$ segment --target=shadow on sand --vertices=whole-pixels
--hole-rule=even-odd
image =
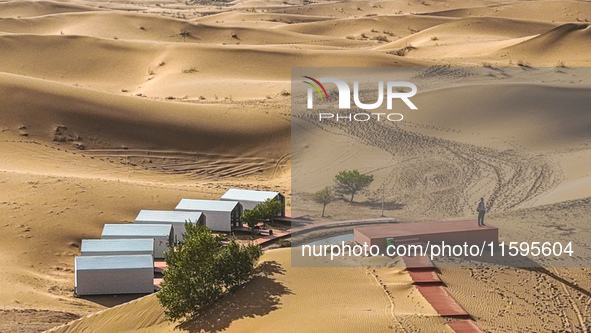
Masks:
[[[591,297],[591,291],[583,288],[576,283],[560,276],[558,271],[554,272],[550,270],[553,267],[545,267],[536,261],[526,256],[519,255],[513,257],[505,256],[505,257],[497,255],[490,255],[490,253],[485,253],[484,255],[477,258],[471,257],[461,257],[465,260],[461,266],[466,267],[471,267],[471,265],[466,265],[466,262],[471,262],[485,264],[485,266],[498,267],[508,267],[535,272],[543,274],[556,281],[561,283],[570,288],[588,297]],[[505,254],[509,253],[510,249],[506,244],[503,249]],[[475,265],[472,267],[478,267],[481,265]],[[436,270],[441,273],[437,268]]]
[[[204,309],[199,316],[187,322],[180,324],[178,328],[191,332],[218,332],[224,330],[230,326],[233,321],[245,318],[252,318],[265,315],[275,310],[279,309],[281,297],[292,293],[289,289],[279,282],[274,279],[275,274],[284,275],[284,270],[281,265],[274,261],[268,261],[261,264],[259,268],[259,274],[248,283],[210,307]]]
[[[149,294],[123,294],[119,295],[106,295],[86,296],[82,296],[79,298],[101,305],[105,307],[113,307],[125,303],[129,302],[147,295]]]
[[[354,207],[361,207],[368,208],[374,210],[378,210],[382,209],[382,201],[369,201],[351,202],[347,200],[342,200]],[[390,211],[395,210],[400,210],[404,208],[406,204],[400,202],[392,201],[384,201],[383,206],[384,210]]]

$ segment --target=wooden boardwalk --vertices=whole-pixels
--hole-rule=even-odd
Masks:
[[[454,298],[445,290],[443,286],[433,285],[424,286],[422,285],[417,285],[418,290],[423,296],[433,307],[441,317],[455,317],[470,318],[469,314]]]
[[[291,229],[288,229],[284,231],[273,230],[273,234],[259,237],[253,240],[253,244],[258,245],[262,247],[279,238],[285,237],[291,235]]]
[[[471,320],[463,320],[459,321],[453,322],[447,324],[454,332],[459,333],[483,333],[483,331]]]
[[[254,243],[263,247],[267,245],[271,242],[279,238],[290,236],[293,234],[304,233],[322,229],[339,227],[372,224],[387,224],[396,223],[396,219],[392,218],[377,218],[373,219],[351,220],[328,222],[323,222],[317,223],[307,222],[306,224],[298,226],[297,227],[281,231],[274,230],[272,235],[268,235],[262,236],[254,240]]]
[[[403,256],[403,259],[408,270],[424,270],[433,271],[435,266],[434,265],[430,259],[426,256]]]
[[[300,233],[307,232],[319,229],[339,227],[346,226],[350,226],[370,224],[390,224],[398,222],[393,218],[375,218],[371,219],[349,220],[328,222],[310,223],[300,226],[292,228],[292,233]]]
[[[471,319],[469,314],[447,291],[444,287],[443,283],[435,271],[435,267],[431,260],[426,256],[404,256],[403,259],[407,267],[407,270],[418,290],[437,312],[441,317],[466,318],[465,320],[449,323],[448,325],[454,332],[461,333],[483,333]]]
[[[424,271],[426,270],[408,270],[408,272],[412,279],[414,283],[415,284],[419,285],[430,284],[442,284],[442,281],[434,271],[430,270]]]

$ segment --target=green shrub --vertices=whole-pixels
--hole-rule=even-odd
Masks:
[[[187,223],[184,242],[165,254],[165,258],[168,268],[164,275],[160,290],[157,294],[157,298],[165,310],[165,316],[169,321],[187,320],[195,317],[201,308],[211,304],[238,286],[248,281],[255,272],[255,267],[261,254],[261,248],[255,245],[241,246],[233,238],[227,245],[223,245],[221,236],[214,236],[209,229],[201,225],[194,225]]]

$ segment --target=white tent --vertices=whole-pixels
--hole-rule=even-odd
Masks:
[[[81,256],[94,256],[117,255],[148,255],[153,256],[154,250],[154,239],[144,238],[146,239],[83,239],[81,245]]]
[[[240,218],[242,215],[242,205],[236,201],[198,200],[200,199],[182,199],[176,207],[175,211],[194,211],[203,212],[207,217],[206,222],[206,226],[212,230],[224,232],[231,232],[233,227],[237,227],[240,226]]]
[[[106,239],[154,239],[154,258],[159,259],[164,258],[164,252],[168,251],[170,246],[173,244],[173,228],[171,224],[137,224],[105,224],[102,233],[101,238]]]
[[[137,216],[134,223],[145,224],[169,224],[173,225],[174,233],[174,242],[183,241],[185,230],[185,223],[189,222],[195,224],[199,224],[206,225],[206,220],[205,216],[202,212],[180,211],[150,210],[141,210]]]
[[[80,256],[75,258],[75,293],[79,296],[87,295],[120,294],[153,293],[154,289],[154,271],[152,255],[118,255],[116,256]]]
[[[231,188],[219,199],[225,201],[238,201],[242,205],[244,210],[252,210],[257,204],[265,202],[267,200],[276,200],[284,204],[284,207],[280,213],[280,216],[285,216],[285,197],[281,193],[273,191],[264,191],[254,190],[238,189]]]

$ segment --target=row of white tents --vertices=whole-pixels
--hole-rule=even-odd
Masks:
[[[240,218],[244,209],[252,209],[257,204],[270,199],[285,202],[284,196],[278,192],[235,189],[230,189],[219,200],[182,199],[173,211],[158,210],[141,210],[133,223],[115,224],[105,224],[100,239],[84,239],[81,244],[81,255],[75,258],[75,294],[79,296],[105,294],[150,293],[154,291],[154,259],[164,259],[164,254],[173,244],[184,241],[185,223],[203,224],[215,232],[231,232],[233,228],[241,226]],[[284,210],[280,215],[285,215]]]

